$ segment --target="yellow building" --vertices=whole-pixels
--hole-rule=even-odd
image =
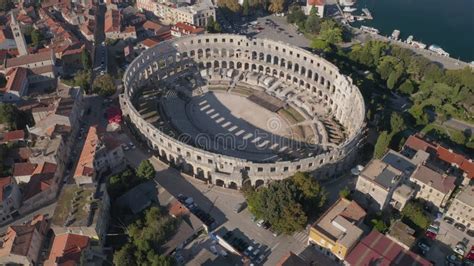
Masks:
[[[339,260],[343,260],[362,235],[363,231],[358,226],[362,221],[366,215],[365,210],[361,208],[358,204],[353,201],[348,200],[344,198],[341,198],[333,205],[314,223],[310,229],[308,243],[315,245],[320,249],[320,251],[333,258],[337,261]]]

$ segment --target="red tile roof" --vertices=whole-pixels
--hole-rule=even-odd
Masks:
[[[318,6],[324,6],[325,4],[325,0],[307,0],[307,5],[313,6],[317,5]]]
[[[121,21],[120,14],[118,10],[110,9],[108,10],[107,11],[105,16],[104,27],[104,32],[120,32]]]
[[[97,127],[90,127],[79,159],[75,170],[74,177],[87,176],[92,176],[94,173],[94,166],[93,164],[95,156],[96,148],[99,143],[99,139],[97,133]]]
[[[52,50],[48,49],[47,51],[39,52],[41,53],[29,54],[13,58],[7,59],[6,66],[6,68],[10,68],[18,66],[20,66],[32,63],[46,61],[51,60],[52,56]]]
[[[12,141],[24,140],[25,138],[25,134],[24,130],[17,130],[13,131],[5,132],[3,136],[3,141],[7,142]]]
[[[204,28],[201,28],[196,26],[189,23],[181,22],[179,22],[175,24],[172,29],[180,32],[183,34],[197,34],[202,33],[204,32]]]
[[[421,139],[414,135],[411,135],[407,140],[405,143],[405,146],[407,146],[415,150],[419,150],[428,151],[429,149],[430,148],[434,150],[437,148],[433,145]]]
[[[148,38],[144,40],[143,39],[142,44],[145,46],[149,48],[150,48],[158,44],[160,42],[157,40],[153,39],[149,38]]]
[[[0,179],[0,202],[3,202],[4,198],[3,192],[4,192],[5,187],[11,184],[12,182],[12,177],[3,177],[1,178]]]
[[[368,265],[393,266],[415,265],[424,266],[432,265],[432,263],[418,255],[410,251],[406,250],[401,246],[384,235],[375,230],[360,241],[345,259],[347,263],[352,266],[364,266]]]
[[[31,175],[34,173],[37,166],[37,164],[35,164],[27,162],[28,163],[15,163],[13,167],[13,175],[14,177],[19,176],[24,176]]]
[[[53,185],[54,181],[54,174],[33,174],[29,182],[27,184],[23,193],[23,199],[26,200],[44,191],[45,191]]]
[[[26,68],[20,67],[16,67],[7,72],[7,83],[4,89],[3,90],[4,92],[13,91],[19,92],[23,89],[22,85],[24,84],[23,82],[27,79],[27,75],[28,73]]]
[[[45,263],[46,266],[53,265],[78,265],[80,262],[81,254],[83,250],[87,249],[90,240],[89,237],[73,234],[64,234],[55,236],[51,249],[49,259]]]
[[[464,171],[465,175],[469,178],[474,179],[474,163],[471,158],[468,158],[461,154],[455,152],[440,145],[430,143],[412,134],[406,141],[405,146],[415,150],[423,150],[432,153],[434,153],[437,158],[445,162],[458,167]]]

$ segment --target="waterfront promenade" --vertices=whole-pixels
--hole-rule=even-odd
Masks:
[[[442,65],[446,69],[461,69],[466,67],[474,67],[470,64],[450,57],[443,56],[429,50],[425,49],[421,49],[400,41],[396,41],[384,36],[376,34],[372,34],[368,33],[356,28],[349,26],[353,30],[354,36],[352,43],[357,42],[363,43],[369,41],[370,39],[374,39],[388,42],[392,44],[400,46],[411,50],[416,53],[424,56],[430,60],[438,63]]]

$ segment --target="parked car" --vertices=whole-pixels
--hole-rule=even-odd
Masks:
[[[265,222],[265,220],[261,219],[257,222],[257,226],[260,227],[262,227]]]
[[[137,147],[131,142],[130,141],[129,146],[131,149],[135,149]]]
[[[246,202],[243,202],[239,203],[235,206],[233,211],[236,213],[240,213],[246,206]]]
[[[128,145],[124,144],[121,145],[123,150],[126,151],[128,151],[130,149]]]
[[[454,219],[450,217],[447,216],[443,218],[444,221],[449,224],[453,224],[454,223]]]
[[[466,232],[468,236],[473,237],[474,237],[474,230],[470,229],[472,230],[467,230],[467,232]]]
[[[433,232],[428,230],[427,232],[426,230],[425,236],[430,239],[433,240],[435,240],[437,236],[437,234]]]
[[[467,245],[469,242],[469,240],[465,238],[463,238],[463,240],[457,243],[453,250],[455,250],[453,251],[461,256],[464,256],[466,253],[467,249]]]
[[[466,228],[463,224],[459,223],[455,223],[454,225],[456,229],[457,229],[462,232],[463,232],[467,229]]]
[[[446,265],[454,265],[452,266],[462,265],[462,261],[454,254],[453,254],[446,256]]]
[[[259,256],[255,261],[257,264],[261,264],[265,258],[265,255],[263,254]]]
[[[253,246],[249,245],[245,251],[244,250],[244,255],[249,256],[251,255],[254,249]]]
[[[420,240],[419,244],[418,242],[418,247],[419,247],[422,253],[423,254],[425,255],[430,249],[431,247],[426,241],[422,240]]]

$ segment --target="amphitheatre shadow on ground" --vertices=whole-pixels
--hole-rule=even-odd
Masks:
[[[218,226],[228,221],[226,215],[222,212],[214,205],[215,203],[210,200],[204,195],[208,192],[206,190],[202,191],[199,190],[184,177],[178,169],[170,167],[158,172],[157,171],[155,180],[170,193],[176,198],[180,193],[188,197],[192,197],[197,204],[200,209],[205,212],[210,214],[215,220]]]

